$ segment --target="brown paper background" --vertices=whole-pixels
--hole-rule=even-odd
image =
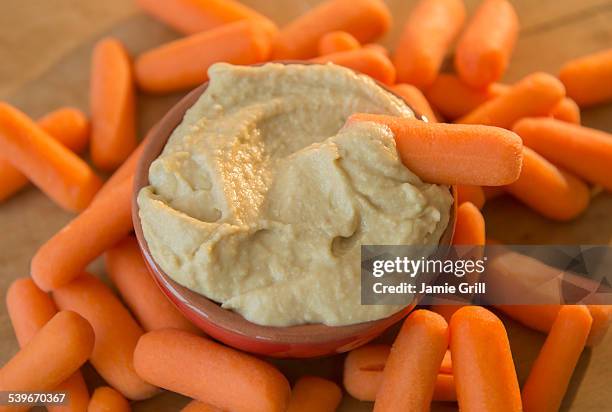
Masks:
[[[133,55],[175,37],[176,33],[147,17],[130,0],[0,0],[0,99],[7,100],[33,116],[38,116],[62,105],[72,105],[87,110],[89,62],[92,43],[107,34],[122,39]],[[556,73],[562,62],[570,58],[612,46],[612,0],[514,0],[523,27],[521,36],[505,81],[511,82],[532,71],[540,70]],[[612,243],[612,195],[605,193],[596,195],[587,213],[571,223],[555,223],[538,216],[508,197],[501,197],[485,207],[488,235],[505,242],[526,243]],[[36,189],[29,188],[0,206],[0,290],[3,296],[12,279],[28,275],[30,259],[37,248],[72,217],[60,210]],[[600,411],[612,409],[612,334],[608,334],[603,344],[584,353],[572,381],[562,409],[574,411]],[[508,327],[520,381],[524,380],[543,340],[543,335],[519,326],[513,321],[503,318]],[[306,361],[277,361],[291,379],[304,374],[314,374],[339,378],[341,374],[342,356]],[[250,0],[244,1],[282,24],[316,4],[317,0]],[[161,97],[139,96],[139,128],[142,135],[181,95]],[[187,399],[174,394],[166,393],[151,400],[134,404],[135,411],[178,411]],[[3,304],[0,310],[0,362],[5,362],[18,348]],[[612,106],[608,105],[584,111],[583,122],[589,126],[612,132]],[[392,31],[382,42],[389,47],[397,37],[401,23],[415,2],[406,0],[387,0],[396,22]],[[346,395],[340,411],[370,411],[372,404],[357,402]],[[86,366],[86,374],[92,387],[101,383],[90,367]],[[455,404],[436,404],[433,411],[455,411]],[[94,272],[104,274],[99,261],[91,265]],[[478,2],[470,0],[466,4],[471,13]]]

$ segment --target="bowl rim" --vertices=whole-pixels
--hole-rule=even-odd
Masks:
[[[385,318],[347,325],[331,326],[319,323],[288,326],[270,326],[254,324],[236,312],[222,308],[219,304],[173,280],[155,261],[144,237],[137,199],[139,193],[142,188],[149,185],[148,177],[150,165],[161,153],[174,129],[182,122],[185,113],[209,86],[207,81],[189,92],[167,111],[163,117],[152,127],[143,141],[143,150],[136,167],[132,197],[132,216],[136,237],[142,253],[149,270],[161,289],[173,302],[183,314],[192,319],[197,318],[211,323],[216,327],[247,339],[278,344],[324,344],[333,341],[342,341],[366,334],[372,329],[382,327],[381,332],[407,315],[417,303],[417,296],[403,309]],[[455,227],[457,200],[456,188],[451,186],[451,192],[454,201],[452,205],[448,224],[440,239],[439,244],[450,246]],[[427,121],[402,98],[389,87],[373,79],[378,86],[402,100],[413,112],[419,121]],[[314,64],[309,62],[295,61],[274,62],[288,64]],[[258,63],[250,66],[260,66],[266,63]],[[186,314],[185,307],[192,312]]]

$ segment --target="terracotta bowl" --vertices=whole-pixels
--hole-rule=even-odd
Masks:
[[[345,326],[328,326],[321,324],[311,324],[287,327],[271,327],[254,324],[233,311],[222,309],[220,305],[172,280],[154,260],[144,238],[136,198],[141,188],[149,185],[148,174],[150,165],[160,154],[172,132],[182,120],[187,109],[192,106],[207,87],[207,82],[192,91],[174,106],[169,111],[149,133],[135,176],[132,213],[136,235],[145,260],[152,275],[163,292],[186,317],[210,336],[230,346],[252,353],[275,357],[303,358],[314,357],[349,351],[370,341],[408,314],[416,304],[416,300],[402,311],[383,319]],[[452,206],[451,219],[440,241],[444,245],[450,245],[455,225],[456,207]],[[452,188],[453,196],[456,201],[456,190]]]

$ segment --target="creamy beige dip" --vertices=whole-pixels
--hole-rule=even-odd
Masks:
[[[335,65],[284,65],[271,63],[257,68],[217,64],[209,69],[210,84],[172,134],[160,157],[152,163],[149,172],[150,186],[142,189],[138,198],[144,235],[154,259],[169,276],[183,285],[202,294],[258,324],[280,326],[313,323],[343,325],[384,318],[400,310],[400,306],[360,305],[360,244],[436,244],[447,225],[452,198],[447,187],[424,183],[400,162],[390,129],[373,123],[358,123],[342,129],[347,116],[356,112],[382,113],[413,118],[413,112],[399,99],[381,88],[367,77]]]

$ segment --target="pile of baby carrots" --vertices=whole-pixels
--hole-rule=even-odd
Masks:
[[[10,104],[0,102],[0,201],[6,201],[31,182],[62,208],[79,214],[40,248],[31,261],[31,278],[17,279],[7,291],[6,304],[21,350],[0,369],[0,391],[66,391],[71,399],[68,406],[49,406],[49,411],[129,411],[129,400],[148,399],[166,388],[194,399],[182,411],[334,411],[343,396],[338,384],[316,376],[303,376],[291,388],[286,378],[271,364],[205,338],[162,294],[150,276],[132,232],[131,201],[134,171],[143,147],[136,134],[136,90],[153,94],[186,91],[207,80],[207,68],[214,63],[251,64],[274,60],[301,60],[342,65],[377,79],[407,101],[428,123],[379,115],[355,114],[347,122],[370,121],[385,124],[393,131],[402,162],[427,182],[458,185],[459,200],[455,245],[484,245],[487,241],[482,208],[486,200],[506,192],[549,219],[570,220],[584,212],[596,187],[612,191],[612,135],[580,125],[580,109],[612,101],[612,48],[565,63],[557,76],[536,72],[511,85],[499,83],[509,63],[520,28],[516,12],[507,0],[484,0],[468,22],[462,0],[420,0],[409,15],[393,54],[375,41],[390,29],[392,15],[381,0],[327,0],[280,29],[273,21],[234,0],[136,0],[143,10],[185,36],[132,58],[118,38],[99,40],[91,55],[90,118],[75,108],[61,108],[35,121]],[[548,336],[521,391],[518,383],[506,330],[496,314],[480,306],[437,306],[412,312],[405,321],[393,345],[369,344],[347,354],[343,388],[356,399],[374,401],[374,411],[428,411],[432,401],[456,401],[462,411],[556,411],[559,407],[582,350],[602,341],[612,318],[610,306],[500,306],[495,308]],[[90,394],[79,369],[88,360],[107,384]],[[102,255],[114,290],[85,270],[89,263]],[[441,65],[454,45],[454,73],[440,73]],[[105,182],[94,169],[113,174]],[[79,157],[89,145],[89,163]],[[0,411],[19,409],[0,406]]]

